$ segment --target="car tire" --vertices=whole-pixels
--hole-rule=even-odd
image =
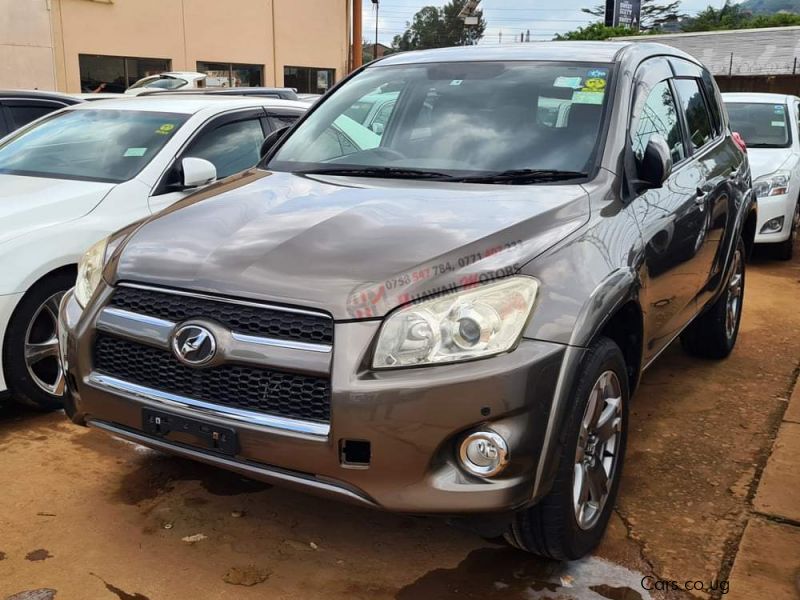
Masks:
[[[4,375],[13,401],[40,410],[54,410],[63,408],[63,399],[66,389],[58,355],[57,332],[55,328],[57,324],[58,304],[66,291],[74,286],[76,276],[74,270],[63,270],[45,278],[33,285],[23,297],[13,313],[7,329],[3,346]]]
[[[741,238],[737,244],[734,256],[732,270],[722,294],[709,309],[696,317],[680,336],[682,346],[689,354],[703,358],[718,359],[726,358],[734,348],[738,335],[741,320],[745,286],[746,250]]]
[[[600,338],[589,347],[581,365],[580,374],[569,402],[571,409],[566,421],[556,477],[550,492],[534,506],[516,512],[504,536],[509,544],[519,549],[556,560],[573,560],[585,555],[598,545],[603,536],[617,497],[627,438],[629,390],[625,360],[618,344],[607,338]],[[598,443],[603,438],[591,425],[602,420],[604,431],[609,434],[606,443]],[[599,482],[606,476],[606,487],[597,483],[593,474],[603,469]],[[608,455],[609,443],[614,443],[613,455]],[[595,491],[604,488],[604,495],[595,495]],[[603,464],[610,459],[609,470]],[[602,404],[596,401],[602,397]]]
[[[800,199],[796,204],[791,226],[790,234],[787,240],[777,245],[777,255],[779,259],[787,261],[791,260],[793,257],[794,249],[798,236],[798,230],[800,230]]]

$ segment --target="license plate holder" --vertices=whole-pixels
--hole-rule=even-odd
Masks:
[[[142,428],[144,432],[150,435],[202,448],[227,455],[235,455],[238,451],[238,441],[236,431],[231,428],[221,426],[160,411],[144,408],[142,412]]]

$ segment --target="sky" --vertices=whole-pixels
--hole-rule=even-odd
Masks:
[[[502,32],[502,43],[518,40],[521,32],[531,31],[531,40],[550,40],[555,33],[562,33],[593,22],[596,18],[581,12],[581,8],[599,4],[599,0],[482,0],[480,5],[488,25],[483,42],[498,43]],[[406,24],[420,8],[427,5],[442,6],[447,0],[380,0],[378,27],[378,40],[389,46],[395,34],[403,33]],[[365,39],[373,40],[375,36],[375,9],[370,0],[363,0],[363,27]],[[724,0],[682,0],[681,11],[692,15],[712,4],[719,9]]]

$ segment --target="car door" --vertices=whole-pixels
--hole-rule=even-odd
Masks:
[[[13,131],[45,115],[65,107],[63,103],[50,100],[28,99],[5,99],[0,102],[8,124],[8,130]]]
[[[697,183],[696,207],[693,213],[691,230],[694,240],[687,240],[687,244],[693,244],[695,251],[694,259],[697,275],[698,308],[702,308],[706,300],[713,296],[720,284],[719,278],[724,264],[724,257],[721,252],[726,232],[730,235],[733,228],[727,226],[729,218],[735,214],[729,180],[734,176],[740,162],[738,149],[722,134],[717,100],[703,84],[701,68],[684,60],[671,59],[676,75],[673,83],[678,97],[691,159],[690,164]]]
[[[217,179],[221,179],[251,167],[258,163],[261,144],[270,130],[264,110],[259,108],[222,115],[211,120],[198,130],[178,154],[155,187],[149,201],[150,211],[157,212],[186,196],[199,188],[185,189],[182,186],[181,160],[188,157],[204,158],[214,164],[217,170]]]
[[[673,163],[672,173],[661,187],[640,192],[632,201],[645,246],[641,304],[645,315],[645,361],[651,360],[672,340],[695,314],[697,287],[702,267],[697,257],[697,239],[703,239],[701,210],[698,200],[697,189],[701,181],[700,172],[690,153],[681,116],[681,109],[673,84],[673,74],[666,59],[659,58],[646,61],[638,68],[635,80],[634,105],[630,124],[631,150],[634,162],[641,159],[651,136],[661,135],[669,147]]]

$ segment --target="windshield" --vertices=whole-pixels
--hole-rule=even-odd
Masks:
[[[471,62],[369,67],[339,89],[295,130],[267,165],[271,170],[310,173],[315,172],[407,177],[428,173],[442,179],[475,178],[487,183],[512,183],[508,172],[527,175],[547,173],[549,177],[561,173],[574,179],[591,171],[601,134],[612,68],[606,64],[508,62]],[[503,179],[491,179],[491,175],[505,174]]]
[[[158,112],[100,109],[66,111],[23,130],[0,146],[0,173],[22,175],[119,183],[131,179],[154,157],[187,119],[188,115]]]
[[[145,87],[148,88],[171,89],[176,89],[184,86],[188,83],[186,80],[170,76],[160,75],[142,79],[131,85],[129,89],[133,89]]]
[[[727,109],[732,130],[737,132],[741,135],[748,147],[757,148],[779,148],[788,147],[790,143],[790,135],[787,120],[787,107],[783,104],[751,103],[726,103]]]

